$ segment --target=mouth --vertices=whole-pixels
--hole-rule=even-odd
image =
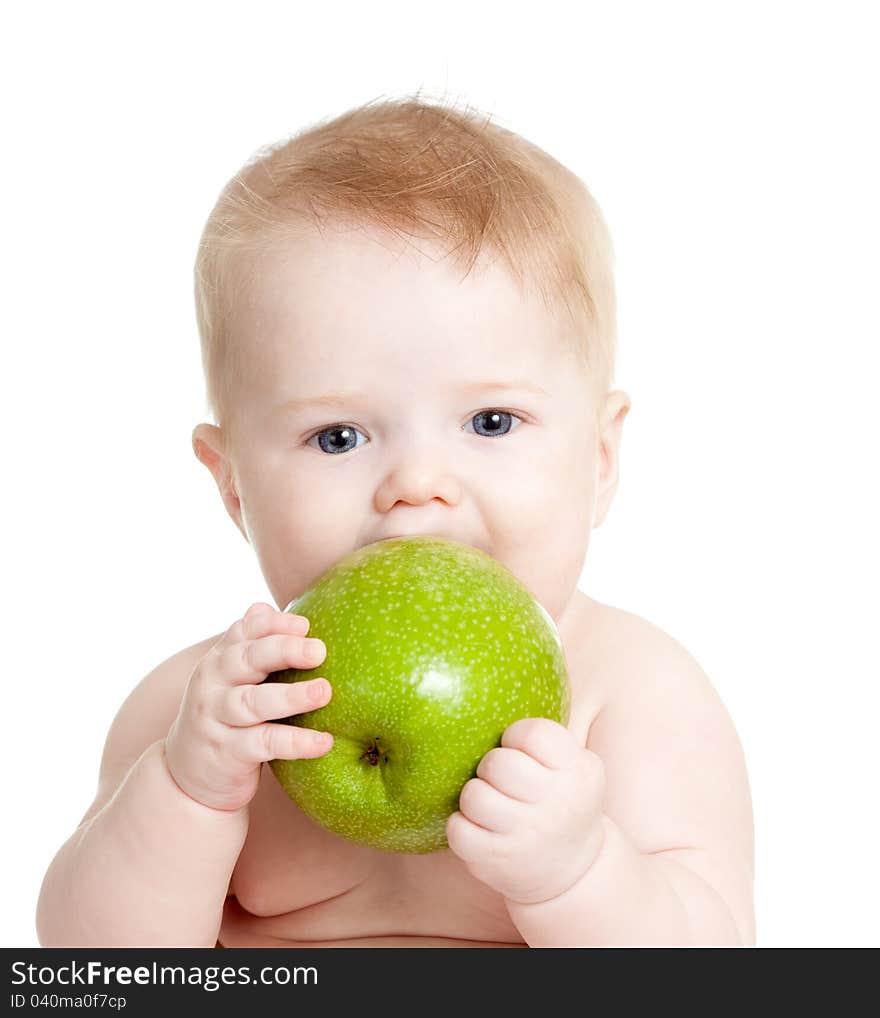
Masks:
[[[431,538],[449,541],[468,546],[480,551],[486,551],[481,545],[463,539],[440,533],[413,532],[411,533],[401,533],[393,534],[378,538],[366,543],[371,544],[400,539],[419,538]]]
[[[383,541],[414,538],[432,538],[450,540],[456,540],[436,533],[412,532],[414,533],[399,533],[387,535],[376,539],[367,543],[371,544]]]

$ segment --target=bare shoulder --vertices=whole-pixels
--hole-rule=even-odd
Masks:
[[[592,624],[588,660],[601,684],[601,706],[590,734],[590,742],[605,741],[604,733],[624,728],[638,733],[640,739],[646,739],[645,727],[655,732],[660,724],[674,725],[675,729],[686,727],[696,729],[689,742],[698,734],[702,745],[719,745],[711,740],[722,734],[727,737],[721,742],[728,746],[736,737],[734,724],[711,680],[697,661],[677,639],[641,616],[589,599]]]
[[[137,683],[120,706],[108,731],[101,760],[97,794],[94,801],[80,822],[84,823],[100,810],[113,795],[132,766],[149,746],[166,735],[176,716],[189,678],[199,661],[224,634],[221,633],[184,648],[163,661]]]
[[[593,645],[591,657],[601,678],[602,704],[589,730],[586,747],[597,754],[604,764],[606,779],[605,811],[644,853],[662,857],[668,867],[684,866],[700,875],[727,902],[745,944],[754,941],[752,886],[754,870],[754,837],[752,804],[745,758],[733,720],[706,672],[678,640],[641,616],[592,601]]]
[[[571,641],[566,646],[572,672],[575,702],[582,704],[583,718],[593,725],[599,714],[621,700],[634,694],[632,684],[642,681],[650,662],[682,660],[691,656],[670,636],[644,618],[596,600],[578,591],[578,607]]]
[[[606,696],[611,697],[620,692],[620,684],[625,683],[628,677],[634,677],[632,666],[635,661],[663,659],[696,665],[694,659],[676,639],[648,620],[635,614],[584,596],[583,601],[583,646],[593,670],[607,679]]]
[[[709,678],[695,659],[679,641],[656,625],[638,615],[584,596],[583,601],[579,658],[586,677],[596,685],[595,697],[601,712],[611,712],[662,689],[664,697],[677,695],[711,699],[720,705],[720,699]]]

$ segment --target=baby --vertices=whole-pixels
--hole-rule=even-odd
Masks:
[[[129,693],[108,732],[95,800],[48,869],[37,906],[37,935],[44,946],[440,946],[753,945],[753,814],[746,769],[734,725],[707,677],[680,644],[645,620],[587,597],[578,587],[592,530],[605,519],[617,485],[622,426],[631,400],[612,386],[615,304],[611,247],[603,218],[584,184],[545,152],[473,111],[412,97],[372,102],[258,153],[225,187],[205,227],[196,262],[196,300],[208,399],[216,424],[199,423],[192,435],[193,452],[212,474],[227,512],[255,553],[275,604],[253,603],[234,624],[162,662]],[[373,541],[414,534],[436,534],[481,548],[514,573],[557,621],[571,682],[572,708],[566,725],[538,717],[516,721],[480,763],[447,823],[448,849],[425,855],[386,853],[341,840],[299,812],[265,763],[276,758],[315,758],[333,750],[333,736],[282,723],[334,696],[327,680],[293,684],[262,683],[273,670],[320,667],[328,648],[308,635],[309,619],[279,611],[343,556]]]

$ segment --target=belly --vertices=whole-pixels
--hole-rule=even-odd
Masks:
[[[493,947],[526,947],[514,927],[510,927],[512,939],[490,939],[472,924],[455,936],[438,936],[433,931],[444,926],[442,917],[425,915],[420,923],[418,915],[408,925],[412,932],[379,933],[394,917],[387,913],[376,918],[376,933],[368,933],[369,925],[359,910],[342,909],[337,905],[331,918],[312,906],[312,915],[304,919],[295,914],[273,917],[258,917],[248,913],[235,898],[230,896],[227,900],[217,946],[221,948],[250,947],[264,948],[385,947],[449,947],[454,948]],[[420,925],[426,932],[417,932]]]
[[[425,855],[386,853],[350,843],[325,831],[298,810],[282,790],[270,770],[265,767],[258,792],[251,804],[248,836],[235,868],[217,939],[220,947],[473,947],[525,946],[509,917],[502,897],[471,876],[449,849]]]
[[[307,941],[263,941],[256,939],[240,944],[224,944],[218,941],[215,948],[250,947],[266,948],[279,947],[290,948],[294,947],[305,948],[367,948],[374,947],[387,948],[391,947],[414,948],[491,948],[526,947],[525,943],[496,943],[443,938],[419,937],[374,937],[370,938],[353,938],[346,940],[311,942]]]
[[[268,914],[263,906],[257,915],[233,894],[226,898],[218,940],[219,947],[493,947],[526,946],[508,916],[502,897],[458,870],[461,864],[448,851],[427,857],[400,856],[381,860],[368,876],[344,891],[287,912]]]

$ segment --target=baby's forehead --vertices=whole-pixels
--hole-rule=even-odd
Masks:
[[[289,237],[278,239],[243,265],[232,316],[257,328],[263,334],[275,327],[307,339],[317,334],[323,339],[324,325],[344,335],[351,329],[359,334],[361,324],[381,329],[391,344],[402,326],[414,342],[431,329],[475,336],[501,331],[515,340],[515,334],[557,333],[566,328],[562,307],[548,304],[527,281],[515,279],[496,251],[485,247],[472,265],[466,265],[439,241],[401,235],[386,229],[338,226],[324,231],[305,228]]]
[[[296,390],[309,393],[362,389],[365,379],[374,379],[374,388],[388,378],[403,384],[430,376],[438,386],[533,378],[538,385],[554,371],[571,369],[570,363],[559,369],[558,358],[569,359],[576,353],[576,340],[557,315],[521,287],[489,249],[469,273],[438,244],[373,230],[338,229],[321,232],[310,230],[277,242],[246,266],[247,275],[231,315],[242,375],[252,391]]]
[[[357,281],[362,279],[364,285],[427,276],[450,283],[469,281],[473,284],[494,281],[494,277],[506,275],[498,264],[499,256],[490,246],[482,250],[471,268],[439,241],[406,235],[385,228],[337,225],[320,230],[304,226],[270,241],[242,266],[246,287],[253,297],[276,296],[278,287],[287,290],[292,287],[311,288],[317,283],[357,286]]]

